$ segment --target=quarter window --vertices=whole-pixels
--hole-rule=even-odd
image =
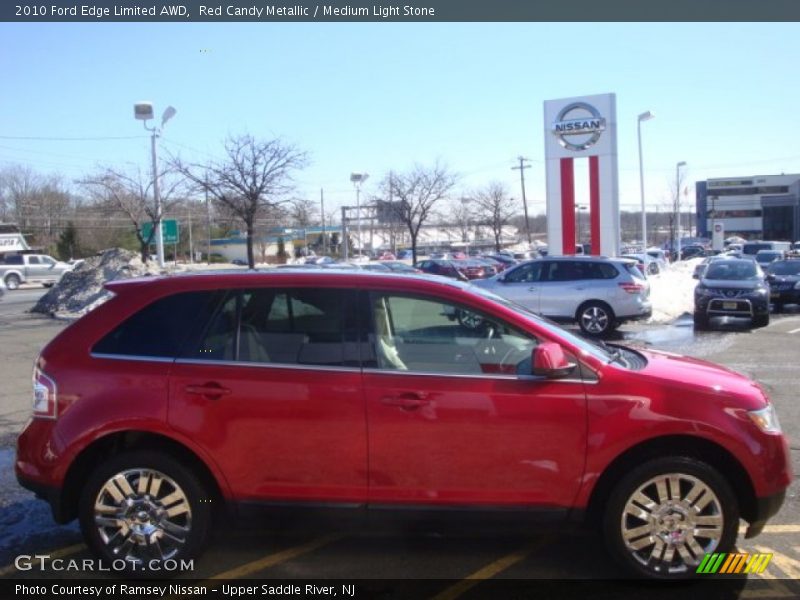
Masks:
[[[450,374],[489,375],[531,375],[531,354],[538,341],[501,322],[469,309],[433,299],[392,295],[373,295],[372,300],[372,335],[377,367],[384,370]]]
[[[207,321],[220,299],[219,292],[187,292],[176,294],[157,300],[130,317],[94,345],[92,351],[99,354],[170,358],[175,358],[198,323],[203,324]]]

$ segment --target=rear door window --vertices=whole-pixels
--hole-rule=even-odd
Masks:
[[[355,315],[355,303],[352,291],[332,289],[291,289],[264,288],[234,291],[216,314],[198,344],[187,353],[186,358],[271,364],[337,366],[358,366],[360,362]]]

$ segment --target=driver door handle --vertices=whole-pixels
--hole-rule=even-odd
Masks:
[[[394,406],[406,411],[416,410],[422,406],[431,403],[427,393],[408,392],[404,392],[399,394],[390,396],[385,396],[381,398],[381,403],[387,406]]]
[[[534,292],[532,291],[537,291],[537,288],[535,287],[530,287],[529,286],[528,291]]]

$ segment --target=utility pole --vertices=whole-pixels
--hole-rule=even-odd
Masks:
[[[208,190],[208,181],[206,176],[205,195],[206,212],[207,228],[207,264],[211,265],[211,217],[209,197]]]
[[[324,195],[322,187],[320,190],[321,218],[322,236],[322,251],[323,255],[327,255],[327,247],[325,227]]]
[[[528,244],[531,245],[532,241],[529,222],[528,210],[526,196],[524,176],[524,170],[531,167],[523,163],[530,162],[530,160],[522,156],[518,156],[519,166],[517,167],[512,167],[512,170],[519,170],[521,183],[523,205],[525,221],[525,227],[527,236]]]
[[[347,212],[347,207],[343,206],[341,207],[342,217],[342,259],[346,262],[348,259],[349,250],[348,247],[348,243]]]

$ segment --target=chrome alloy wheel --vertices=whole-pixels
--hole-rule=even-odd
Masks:
[[[183,490],[173,479],[158,471],[146,469],[133,469],[120,472],[107,480],[98,493],[94,505],[94,522],[101,539],[111,553],[117,557],[135,563],[141,563],[152,560],[163,560],[173,558],[186,543],[191,527],[192,516],[189,501]]]
[[[684,573],[695,569],[706,553],[712,553],[718,546],[723,533],[724,517],[720,500],[710,487],[694,476],[678,473],[669,473],[654,477],[639,487],[627,500],[621,519],[621,533],[626,547],[636,561],[651,570],[662,574]]]
[[[581,314],[581,324],[585,330],[593,334],[599,334],[604,332],[609,328],[610,322],[610,318],[607,312],[602,308],[598,306],[592,306],[585,309]]]

